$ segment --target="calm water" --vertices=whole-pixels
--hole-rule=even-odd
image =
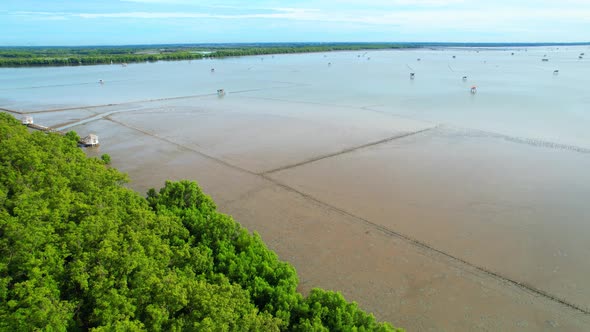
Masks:
[[[172,97],[214,93],[219,88],[223,88],[230,93],[240,91],[247,96],[357,107],[455,126],[483,130],[518,137],[557,143],[590,149],[590,75],[590,47],[577,47],[512,49],[457,49],[349,52],[305,54],[137,64],[76,67],[0,69],[0,107],[28,110],[107,104]],[[468,89],[473,85],[478,86],[478,93],[472,96]],[[578,59],[579,53],[588,53],[588,59]],[[415,80],[409,79],[409,72],[415,72]],[[553,70],[560,70],[558,75],[553,75]],[[105,85],[97,84],[101,78]],[[550,61],[541,61],[546,56]]]

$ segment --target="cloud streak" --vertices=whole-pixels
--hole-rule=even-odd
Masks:
[[[337,12],[327,13],[318,9],[300,8],[269,8],[265,12],[242,14],[217,14],[205,12],[155,12],[145,11],[98,13],[39,12],[30,11],[12,13],[13,15],[24,16],[41,19],[64,19],[71,18],[94,19],[211,19],[227,20],[260,19],[274,19],[304,21],[357,23],[376,25],[396,25],[400,24],[415,25],[427,24],[436,28],[436,23],[448,27],[484,26],[493,25],[498,29],[511,22],[520,23],[528,21],[573,21],[590,23],[590,10],[570,10],[536,9],[530,10],[526,13],[500,9],[482,12],[475,10],[452,10],[395,11],[378,13],[369,11],[358,13]]]
[[[285,2],[274,0],[251,0],[247,2],[232,0],[85,0],[84,4],[79,4],[77,12],[70,3],[57,6],[32,2],[27,6],[17,5],[0,14],[0,28],[3,20],[8,29],[37,31],[38,38],[50,34],[59,34],[67,25],[75,24],[92,34],[99,25],[102,31],[120,31],[120,27],[139,26],[150,29],[151,33],[143,32],[147,41],[155,35],[164,40],[177,38],[220,39],[212,31],[216,31],[221,37],[252,41],[257,39],[281,41],[284,37],[304,41],[321,39],[327,41],[369,38],[373,40],[409,40],[480,41],[495,38],[499,41],[582,41],[588,38],[586,31],[590,31],[590,0],[497,0],[493,1],[471,0],[303,0]],[[143,34],[139,32],[126,32],[132,39]],[[54,33],[41,27],[56,27]],[[25,3],[32,0],[18,0]],[[34,21],[47,22],[39,24]]]

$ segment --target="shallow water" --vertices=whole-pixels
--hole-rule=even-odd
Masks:
[[[154,63],[76,67],[0,69],[0,107],[24,110],[99,105],[182,96],[212,94],[220,87],[230,92],[254,90],[246,94],[250,96],[338,105],[366,107],[372,110],[407,116],[411,118],[491,131],[509,135],[590,148],[590,93],[590,59],[578,59],[578,54],[589,51],[589,47],[496,49],[449,49],[320,53]],[[478,93],[472,96],[468,89],[474,85],[478,87]],[[409,79],[410,71],[417,75],[413,81]],[[541,62],[546,54],[549,62]],[[553,70],[560,70],[558,75],[553,75]],[[97,83],[102,79],[106,84]]]

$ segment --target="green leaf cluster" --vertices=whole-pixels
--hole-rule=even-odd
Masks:
[[[0,331],[144,331],[395,331],[390,324],[376,322],[373,316],[364,312],[354,303],[349,303],[338,293],[315,289],[306,298],[296,291],[298,279],[294,268],[268,249],[256,233],[251,234],[228,216],[217,212],[214,202],[193,181],[168,182],[158,191],[151,189],[145,198],[126,188],[127,176],[105,165],[104,159],[88,158],[77,145],[75,132],[64,136],[55,133],[29,132],[11,116],[0,112]]]

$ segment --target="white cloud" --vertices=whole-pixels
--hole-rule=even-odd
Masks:
[[[423,31],[435,31],[443,29],[450,29],[468,31],[474,30],[496,32],[531,30],[538,30],[542,26],[549,28],[567,24],[578,23],[586,24],[590,23],[590,9],[567,9],[537,8],[524,11],[519,11],[512,9],[491,9],[487,10],[459,9],[437,9],[433,8],[418,10],[393,10],[381,11],[369,10],[358,12],[342,10],[334,10],[330,11],[308,8],[281,7],[260,10],[255,13],[223,14],[197,11],[191,12],[153,12],[145,11],[98,13],[29,12],[17,12],[12,14],[46,20],[52,20],[72,18],[95,19],[207,19],[230,20],[252,19],[265,20],[281,20],[342,23],[353,29],[355,25],[365,25],[399,27],[406,30]],[[130,1],[166,1],[164,0],[126,0]]]

